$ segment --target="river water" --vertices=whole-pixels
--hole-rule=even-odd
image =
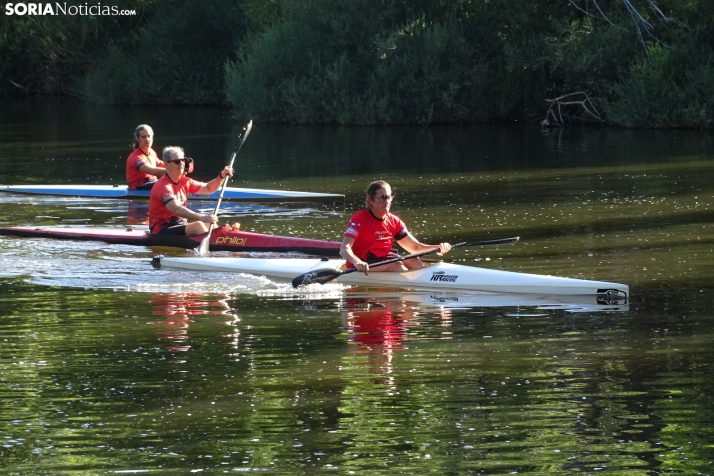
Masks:
[[[191,251],[0,236],[0,470],[4,474],[167,474],[263,472],[270,474],[539,474],[549,473],[714,474],[713,344],[714,134],[695,131],[636,131],[590,128],[543,131],[530,124],[430,127],[317,127],[256,124],[236,161],[237,174],[231,185],[346,194],[345,207],[310,204],[226,204],[221,221],[240,222],[243,230],[340,240],[348,215],[362,205],[364,187],[376,177],[388,180],[398,194],[393,207],[419,239],[429,243],[521,236],[513,247],[457,249],[444,258],[458,264],[626,283],[632,298],[618,302],[536,296],[452,294],[328,285],[297,291],[283,283],[256,276],[155,269],[150,264],[154,255],[187,256]],[[133,127],[146,121],[156,130],[156,148],[180,144],[196,161],[196,179],[211,179],[228,160],[244,125],[222,108],[98,107],[68,100],[0,102],[0,184],[61,183],[121,183]],[[1,193],[0,225],[144,226],[145,202],[26,196]]]

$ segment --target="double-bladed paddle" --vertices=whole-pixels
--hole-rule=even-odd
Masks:
[[[296,288],[300,286],[317,283],[324,284],[337,278],[342,275],[351,273],[357,271],[356,267],[344,270],[340,270],[332,268],[325,268],[309,272],[296,277],[292,281],[292,285]],[[469,246],[497,245],[508,244],[512,244],[518,241],[520,237],[511,237],[502,239],[479,241],[463,242],[452,245],[452,249],[460,247]],[[397,262],[438,252],[438,249],[426,251],[412,254],[376,263],[370,265],[371,268]]]
[[[199,247],[199,252],[202,256],[209,252],[210,239],[214,226],[212,222],[206,235],[202,240]],[[247,125],[241,141],[237,149],[232,154],[229,166],[232,167],[237,154],[241,148],[250,132],[252,128],[252,119]],[[223,179],[223,180],[219,197],[213,214],[217,215],[224,193],[225,188],[229,177],[227,174]]]

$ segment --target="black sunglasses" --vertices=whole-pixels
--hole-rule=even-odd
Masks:
[[[189,157],[184,158],[172,160],[166,160],[163,162],[170,163],[175,163],[177,164],[181,162],[184,162],[184,164],[187,164],[193,161],[194,160]]]

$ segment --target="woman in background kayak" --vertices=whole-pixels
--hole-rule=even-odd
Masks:
[[[402,220],[397,216],[390,213],[390,207],[395,195],[386,181],[381,180],[371,183],[366,192],[366,208],[355,213],[350,220],[340,250],[340,254],[347,262],[348,267],[354,267],[359,271],[368,274],[370,264],[386,260],[397,255],[390,255],[394,240],[410,254],[434,250],[439,250],[437,254],[442,255],[451,249],[449,242],[436,245],[422,244],[413,237]],[[423,263],[418,257],[377,267],[372,271],[403,271],[422,267]]]
[[[233,170],[232,166],[226,166],[216,178],[207,183],[196,181],[184,175],[192,171],[193,159],[185,157],[182,147],[170,146],[165,148],[162,153],[162,158],[166,166],[166,174],[156,182],[151,191],[149,203],[149,225],[151,233],[158,234],[187,235],[196,235],[206,233],[208,229],[207,224],[217,224],[218,220],[217,215],[196,213],[186,207],[189,194],[212,194],[220,187],[224,178],[233,176]],[[188,219],[197,221],[188,224]]]
[[[129,190],[149,190],[153,187],[157,180],[165,174],[165,166],[158,158],[156,152],[152,149],[153,139],[153,131],[151,127],[145,124],[141,124],[135,129],[134,136],[134,150],[128,157],[126,163],[126,175]]]

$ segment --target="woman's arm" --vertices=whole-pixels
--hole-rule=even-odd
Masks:
[[[157,167],[153,167],[148,165],[144,163],[137,169],[140,171],[160,178],[161,177],[165,174],[166,170],[165,168]]]
[[[223,180],[226,176],[231,177],[233,176],[233,168],[227,165],[221,172],[218,177],[205,184],[198,190],[197,194],[207,195],[215,192],[222,184]]]
[[[365,276],[368,274],[369,266],[367,263],[359,259],[354,253],[352,249],[352,246],[355,241],[355,239],[351,237],[345,236],[341,245],[339,255],[348,262],[352,263],[359,272],[364,272]]]
[[[451,245],[448,243],[441,243],[438,245],[433,245],[423,244],[416,240],[409,232],[406,236],[397,242],[401,247],[411,254],[434,250],[439,250],[437,254],[442,255],[446,253],[451,249]]]
[[[218,220],[216,216],[211,214],[202,214],[195,212],[191,210],[186,207],[179,205],[175,200],[171,200],[165,205],[167,209],[177,216],[184,218],[188,220],[194,220],[209,224],[212,223],[216,224]]]

